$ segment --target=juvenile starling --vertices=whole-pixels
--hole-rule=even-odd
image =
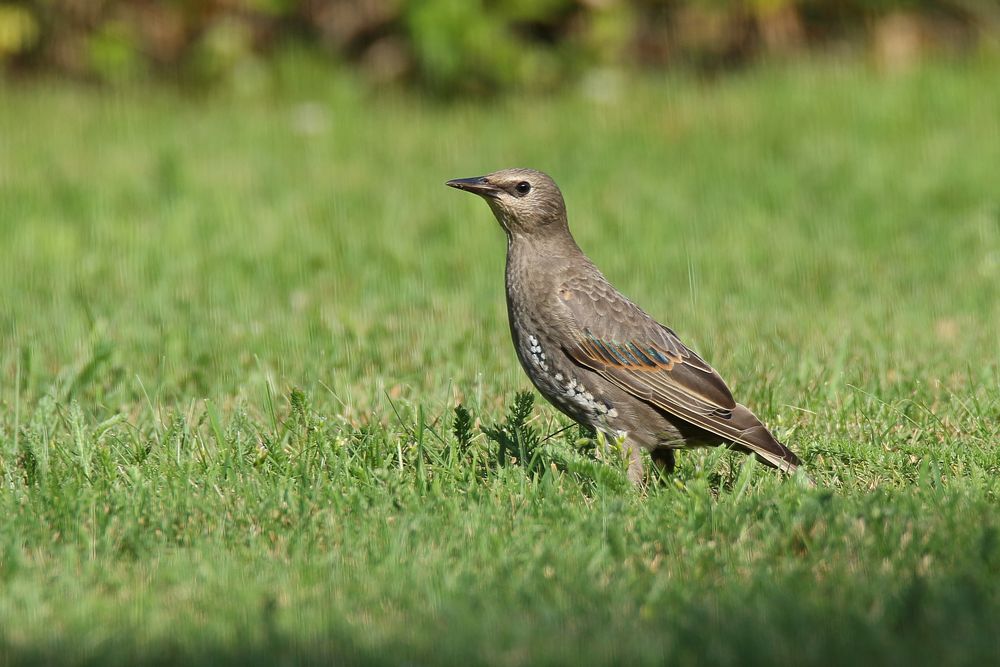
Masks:
[[[662,325],[616,290],[579,248],[569,230],[562,192],[548,175],[531,169],[506,169],[482,177],[450,180],[446,185],[484,197],[507,236],[506,297],[510,329],[518,359],[533,384],[550,403],[577,422],[593,427],[612,439],[624,437],[629,457],[628,477],[637,484],[643,479],[641,449],[649,451],[655,464],[666,474],[673,471],[675,448],[722,445],[755,455],[768,465],[792,473],[800,463],[796,455],[778,441],[748,408],[736,402],[724,381],[710,365],[683,344],[672,330]]]

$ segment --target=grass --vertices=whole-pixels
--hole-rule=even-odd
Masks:
[[[111,93],[54,86],[5,86],[0,116],[0,664],[795,664],[978,664],[996,661],[1000,616],[1000,449],[1000,220],[997,61],[929,64],[889,77],[855,64],[772,65],[711,83],[680,78],[626,83],[616,101],[576,94],[442,106],[410,97],[367,93],[336,81],[293,81],[270,99],[185,98],[157,89]],[[443,181],[517,164],[552,172],[565,191],[577,240],[623,291],[680,332],[807,463],[815,489],[720,450],[683,454],[674,482],[635,492],[616,461],[599,463],[575,427],[544,439],[569,424],[548,405],[511,405],[527,386],[509,344],[502,293],[503,237],[483,203],[444,188]],[[530,466],[510,460],[518,446],[536,454]]]

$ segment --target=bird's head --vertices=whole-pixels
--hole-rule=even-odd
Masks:
[[[562,194],[555,182],[546,174],[533,169],[513,168],[498,171],[479,177],[448,180],[446,185],[484,197],[497,219],[509,236],[534,236],[558,230],[566,230],[566,210]]]

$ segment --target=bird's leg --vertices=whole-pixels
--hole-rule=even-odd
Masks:
[[[665,448],[654,449],[651,453],[651,459],[662,480],[668,476],[673,474],[675,467],[675,455],[673,449]]]
[[[598,450],[600,454],[599,458],[611,461],[616,457],[619,462],[627,459],[627,476],[630,482],[637,486],[642,485],[644,475],[641,448],[626,437],[626,434],[621,432],[614,436],[609,436],[598,430]]]
[[[627,448],[627,453],[629,460],[627,474],[629,481],[636,486],[642,486],[644,475],[641,450],[637,445],[630,441],[625,444]]]

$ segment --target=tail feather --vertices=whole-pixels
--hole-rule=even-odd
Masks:
[[[789,449],[777,440],[755,415],[741,404],[737,404],[729,421],[739,432],[738,436],[733,439],[735,444],[753,453],[766,464],[779,469],[789,474],[794,473],[801,463],[800,459]]]

